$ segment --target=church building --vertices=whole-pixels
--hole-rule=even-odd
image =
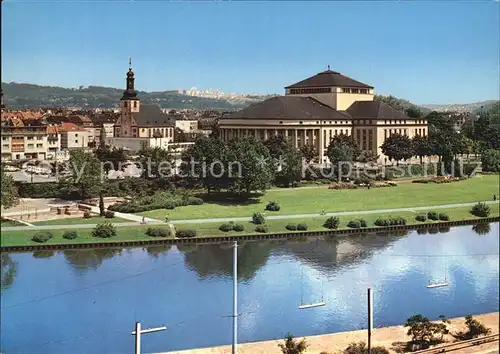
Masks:
[[[135,151],[148,147],[152,148],[157,147],[167,149],[169,144],[174,141],[174,137],[175,121],[167,115],[163,113],[158,105],[150,104],[142,104],[135,90],[135,80],[130,61],[129,62],[129,69],[126,76],[126,88],[121,99],[120,110],[120,115],[114,125],[114,137],[107,139],[108,144],[119,148],[120,147]]]
[[[274,135],[282,135],[289,139],[294,147],[299,148],[305,145],[312,145],[318,153],[319,162],[329,162],[326,154],[329,143],[333,136],[341,134],[352,135],[362,151],[371,152],[379,157],[378,163],[388,163],[387,158],[383,155],[380,147],[387,137],[395,133],[406,135],[411,138],[416,135],[426,136],[428,132],[427,121],[423,119],[414,119],[382,102],[374,100],[374,87],[350,78],[329,69],[285,88],[285,96],[277,96],[255,104],[222,118],[218,122],[222,139],[227,141],[236,137],[254,137],[260,140],[265,140]]]

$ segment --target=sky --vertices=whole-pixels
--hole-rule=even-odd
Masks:
[[[224,92],[284,94],[284,87],[326,70],[328,64],[334,70],[359,81],[373,85],[377,94],[390,94],[420,104],[466,103],[499,98],[500,22],[500,4],[497,0],[451,1],[404,0],[398,1],[230,1],[177,2],[137,0],[91,0],[81,1],[3,0],[2,4],[1,43],[1,73],[3,82],[19,82],[68,87],[96,85],[124,88],[129,56],[136,76],[136,89],[147,91],[198,88],[217,88]]]

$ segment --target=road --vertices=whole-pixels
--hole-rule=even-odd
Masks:
[[[468,203],[450,204],[430,206],[387,209],[354,211],[326,213],[322,216],[320,213],[312,214],[273,215],[266,216],[266,220],[309,218],[327,216],[356,215],[362,215],[384,213],[392,213],[404,211],[416,212],[417,211],[427,211],[430,209],[439,209],[463,207],[472,207],[477,202]],[[67,225],[39,225],[29,226],[7,227],[2,227],[0,231],[31,230],[64,229],[74,229],[93,228],[97,224],[69,224]],[[233,217],[231,218],[219,218],[180,220],[171,220],[170,223],[175,224],[191,224],[208,223],[227,222],[231,221],[238,222],[251,221],[252,217]],[[115,226],[136,226],[140,224],[142,217],[134,214],[116,213],[115,211],[115,216],[135,222],[116,223]],[[149,218],[145,218],[148,225],[154,224],[156,225],[161,224],[166,225],[167,223],[163,221]],[[487,204],[498,204],[500,201],[486,201]],[[94,211],[98,212],[98,207],[92,207]]]

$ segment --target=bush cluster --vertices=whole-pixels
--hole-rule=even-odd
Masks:
[[[270,211],[278,211],[280,210],[280,206],[277,202],[273,201],[271,201],[266,205],[265,210]]]
[[[297,230],[304,231],[305,231],[309,228],[308,227],[306,223],[299,223],[297,226]]]
[[[290,223],[288,224],[284,227],[288,230],[292,231],[296,231],[297,229],[297,224],[293,223]]]
[[[78,237],[76,231],[71,231],[67,230],[68,231],[64,231],[62,238],[70,240],[75,239]]]
[[[168,229],[158,228],[150,227],[145,231],[146,235],[153,237],[169,237],[170,235],[170,230]]]
[[[449,215],[445,213],[439,213],[438,218],[440,219],[438,220],[445,221],[449,221],[450,219]]]
[[[333,216],[327,219],[323,225],[323,227],[330,229],[337,229],[340,223],[339,217]]]
[[[262,233],[266,233],[268,232],[268,228],[267,225],[257,225],[255,229],[256,232]]]
[[[402,217],[398,217],[394,218],[391,217],[387,219],[385,218],[379,218],[373,223],[377,226],[391,226],[402,225],[406,225],[407,223],[406,219]]]
[[[110,238],[116,236],[116,228],[109,222],[105,221],[105,222],[98,224],[92,231],[92,235],[93,237],[102,238]]]
[[[478,203],[472,207],[471,211],[471,215],[472,214],[479,217],[488,217],[490,213],[490,208],[487,204],[483,202],[480,202]]]
[[[363,219],[354,219],[356,220],[352,220],[346,225],[350,228],[360,228],[367,227],[367,224],[365,220]]]
[[[88,219],[92,217],[91,212],[87,210],[85,210],[83,214],[83,218],[84,218]]]
[[[240,224],[235,224],[232,222],[228,222],[230,223],[225,223],[220,226],[219,229],[220,231],[225,232],[233,231],[237,231],[239,232],[244,230],[244,226]]]
[[[439,220],[439,216],[437,212],[431,211],[427,213],[427,218],[430,220]]]
[[[255,212],[252,217],[252,221],[253,223],[258,225],[265,224],[265,219],[264,215],[258,212]]]
[[[120,203],[111,205],[108,209],[113,211],[127,213],[135,213],[158,209],[167,209],[171,210],[181,206],[194,205],[199,205],[203,204],[203,199],[190,196],[180,196],[176,195],[171,192],[158,192],[154,194],[155,195],[142,197],[130,202]]]
[[[43,243],[47,241],[51,238],[53,237],[52,233],[47,231],[40,231],[36,233],[35,234],[32,238],[32,241],[40,243]]]
[[[427,219],[427,215],[425,214],[420,214],[416,216],[415,219],[416,221],[425,222]]]
[[[114,218],[115,214],[113,211],[108,210],[107,209],[104,213],[105,218],[112,219],[110,218]]]
[[[176,237],[181,238],[191,238],[196,237],[196,230],[186,229],[182,230],[177,230],[176,233]]]

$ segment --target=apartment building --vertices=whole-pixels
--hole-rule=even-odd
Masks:
[[[93,139],[93,134],[83,128],[76,125],[77,124],[67,122],[63,122],[58,128],[61,136],[61,149],[66,150],[70,150],[80,148],[88,148],[92,145]]]
[[[38,159],[43,160],[47,159],[48,141],[47,127],[40,122],[32,121],[28,121],[24,122],[20,120],[8,120],[1,123],[1,140],[2,146],[1,151],[1,156],[2,160]]]

